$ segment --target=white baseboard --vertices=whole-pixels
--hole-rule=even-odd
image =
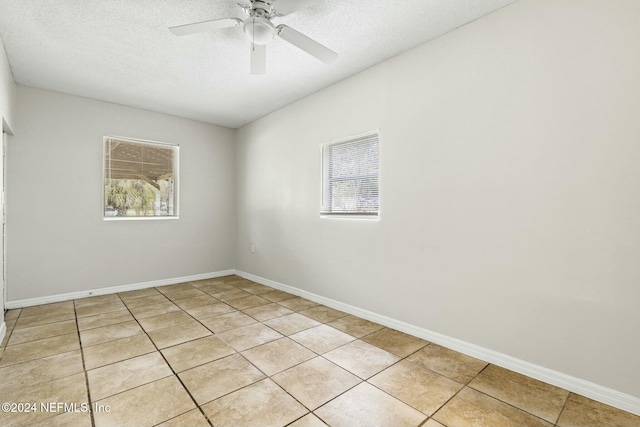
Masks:
[[[242,277],[319,303],[385,326],[398,330],[459,352],[545,382],[561,388],[640,416],[640,398],[630,395],[531,363],[473,344],[403,322],[347,304],[318,295],[287,285],[244,272],[236,270],[235,274]]]
[[[22,308],[26,307],[70,300],[84,298],[92,296],[102,295],[128,291],[168,285],[192,281],[215,278],[235,274],[235,270],[226,270],[223,271],[166,279],[145,282],[116,286],[100,288],[89,290],[54,295],[11,301],[7,301],[5,305],[6,309]]]
[[[4,340],[7,330],[6,322],[3,321],[1,326],[0,327],[0,343]]]

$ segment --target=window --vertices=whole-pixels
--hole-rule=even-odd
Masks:
[[[175,145],[116,137],[104,137],[104,217],[110,219],[123,218],[178,217],[178,193],[177,189],[178,169],[178,155],[179,147]]]
[[[329,143],[322,146],[322,203],[321,214],[326,215],[344,215],[377,216],[379,208],[379,192],[378,188],[379,168],[379,137],[378,130],[335,142]]]

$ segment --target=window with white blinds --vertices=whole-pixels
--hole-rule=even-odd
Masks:
[[[178,169],[178,145],[145,141],[117,137],[104,137],[104,217],[108,219],[129,218],[169,217],[176,218],[178,214],[178,193],[177,189]]]
[[[352,137],[348,139],[322,145],[322,203],[321,214],[326,215],[346,215],[377,216],[379,208],[379,135],[377,130],[368,133]]]

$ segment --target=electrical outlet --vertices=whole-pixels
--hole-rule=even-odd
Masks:
[[[251,247],[251,252],[253,255],[256,251],[256,247],[255,244],[252,244]]]

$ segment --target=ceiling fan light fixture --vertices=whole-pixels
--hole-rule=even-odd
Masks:
[[[259,17],[250,17],[244,21],[243,29],[248,39],[253,43],[259,45],[264,45],[274,39],[277,31],[273,24],[268,19]]]

